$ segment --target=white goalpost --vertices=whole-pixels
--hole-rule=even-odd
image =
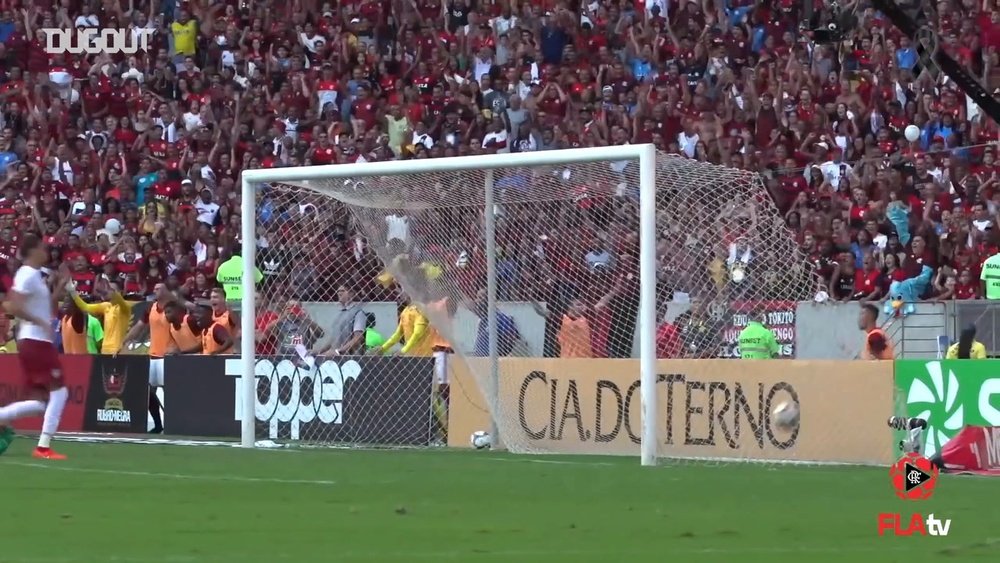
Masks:
[[[764,363],[726,361],[740,357],[736,336],[751,320],[761,320],[776,332],[780,357],[794,358],[797,304],[814,296],[817,280],[759,174],[656,152],[652,145],[622,146],[246,171],[242,179],[244,284],[241,359],[229,361],[229,373],[241,377],[238,414],[244,446],[313,445],[328,447],[499,447],[511,452],[639,456],[645,466],[663,459],[764,460],[823,460],[827,454],[795,428],[775,428],[771,409],[814,387]]]
[[[290,185],[342,201],[353,207],[380,207],[384,209],[408,206],[406,186],[399,186],[399,193],[375,196],[355,193],[369,188],[362,180],[378,185],[380,179],[426,174],[437,177],[447,174],[464,174],[463,178],[483,179],[481,185],[464,185],[470,194],[469,205],[484,210],[486,302],[485,318],[487,329],[489,370],[482,393],[491,404],[494,436],[505,442],[504,424],[498,424],[496,408],[497,387],[501,378],[498,350],[501,346],[498,323],[498,251],[497,227],[499,199],[494,171],[505,169],[529,169],[567,167],[565,179],[574,165],[620,163],[627,162],[638,169],[636,185],[628,186],[638,191],[639,291],[637,322],[641,413],[641,464],[656,465],[658,432],[657,398],[656,337],[658,319],[657,296],[657,153],[651,144],[535,152],[285,168],[247,170],[242,173],[242,232],[243,282],[247,288],[242,299],[241,370],[240,384],[242,411],[241,441],[243,447],[254,447],[258,439],[257,417],[258,395],[256,340],[256,312],[259,307],[256,283],[258,242],[258,197],[260,186],[270,184]],[[409,279],[389,260],[382,260],[396,278]],[[343,187],[345,182],[353,182],[353,193]],[[379,258],[392,257],[380,250]]]

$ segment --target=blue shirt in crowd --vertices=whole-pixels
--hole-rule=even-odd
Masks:
[[[509,356],[512,352],[515,345],[520,337],[516,323],[512,317],[497,310],[498,356]],[[480,316],[480,321],[477,328],[477,335],[473,355],[481,357],[489,357],[489,341],[488,320],[485,314]]]

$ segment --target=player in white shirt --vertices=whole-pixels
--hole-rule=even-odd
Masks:
[[[58,352],[54,344],[54,329],[55,303],[42,269],[48,258],[48,251],[43,241],[33,234],[27,234],[21,242],[19,255],[23,264],[16,273],[8,299],[3,305],[7,312],[21,320],[16,337],[22,372],[25,399],[0,408],[0,454],[9,447],[13,434],[8,425],[16,419],[44,415],[41,435],[33,456],[40,459],[61,460],[67,458],[53,451],[50,446],[51,439],[56,432],[68,397],[68,391],[64,383]],[[66,277],[61,273],[55,277],[56,299],[62,293],[66,283]]]

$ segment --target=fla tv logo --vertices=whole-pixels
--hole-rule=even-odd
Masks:
[[[931,460],[916,453],[908,453],[891,466],[889,471],[891,485],[897,497],[909,501],[918,501],[930,499],[936,488],[939,476],[939,469]],[[951,524],[951,519],[937,519],[932,512],[925,517],[918,512],[906,517],[898,513],[879,513],[878,518],[878,536],[891,535],[907,537],[915,534],[925,536],[948,536]]]
[[[933,494],[938,481],[939,471],[936,465],[927,458],[915,453],[909,453],[901,458],[890,467],[890,475],[892,486],[899,498],[906,500],[925,500],[930,498]]]

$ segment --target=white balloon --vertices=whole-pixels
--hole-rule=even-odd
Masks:
[[[913,142],[917,140],[920,136],[920,129],[915,125],[910,125],[905,128],[904,133],[905,137],[909,142]]]

